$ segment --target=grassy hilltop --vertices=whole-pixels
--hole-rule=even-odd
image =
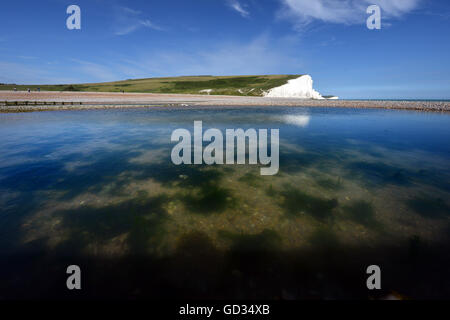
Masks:
[[[261,96],[263,91],[286,84],[288,80],[297,78],[301,75],[257,75],[253,76],[191,76],[141,79],[119,81],[115,82],[76,84],[46,85],[26,85],[0,84],[0,90],[11,90],[15,89],[23,91],[29,88],[34,91],[39,88],[43,91],[78,91],[101,92],[121,92],[152,93],[169,93],[192,94],[208,94],[208,92],[203,90],[211,90],[210,95],[229,95],[252,96]]]

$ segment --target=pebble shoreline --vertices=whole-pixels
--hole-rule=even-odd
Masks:
[[[363,100],[312,100],[289,98],[277,98],[234,96],[221,96],[174,94],[123,93],[68,92],[26,92],[0,91],[0,106],[0,112],[25,112],[59,110],[77,110],[123,108],[150,107],[225,106],[281,106],[304,107],[329,107],[352,108],[373,108],[441,112],[450,112],[450,101],[409,101]],[[1,105],[4,101],[11,102],[35,101],[56,102],[82,102],[82,105],[20,105],[16,106],[10,105]]]

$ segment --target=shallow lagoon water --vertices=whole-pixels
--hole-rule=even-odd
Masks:
[[[78,297],[161,298],[187,297],[198,298],[267,298],[276,299],[381,297],[394,291],[407,298],[450,297],[449,253],[450,237],[450,116],[446,114],[383,110],[263,107],[186,107],[0,114],[0,280],[0,298],[73,297],[65,288],[65,267],[76,263],[86,272],[85,289]],[[275,176],[260,176],[259,166],[241,165],[173,165],[170,159],[172,130],[184,127],[192,132],[194,120],[202,120],[204,129],[280,128],[280,172]],[[383,291],[369,293],[365,286],[365,267],[377,263],[383,271]]]

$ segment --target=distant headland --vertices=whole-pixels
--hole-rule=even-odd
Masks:
[[[310,75],[259,75],[237,76],[218,76],[203,75],[199,76],[189,76],[156,78],[130,79],[122,81],[98,83],[72,84],[40,85],[30,85],[0,84],[0,90],[35,91],[85,92],[110,92],[129,93],[184,94],[225,95],[234,96],[298,98],[303,99],[315,99],[338,98],[334,96],[323,96],[313,89],[313,81]]]

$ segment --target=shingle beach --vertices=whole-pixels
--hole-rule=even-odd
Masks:
[[[101,109],[110,108],[132,108],[150,106],[247,106],[276,106],[321,107],[362,108],[375,108],[443,112],[450,112],[450,101],[399,101],[377,100],[309,100],[294,98],[278,98],[235,96],[204,95],[170,94],[130,93],[64,92],[56,92],[52,91],[42,92],[30,92],[0,91],[0,112],[21,112],[55,110]],[[44,103],[37,105],[25,105],[25,101],[31,104],[37,102]],[[66,105],[73,102],[82,105]]]

